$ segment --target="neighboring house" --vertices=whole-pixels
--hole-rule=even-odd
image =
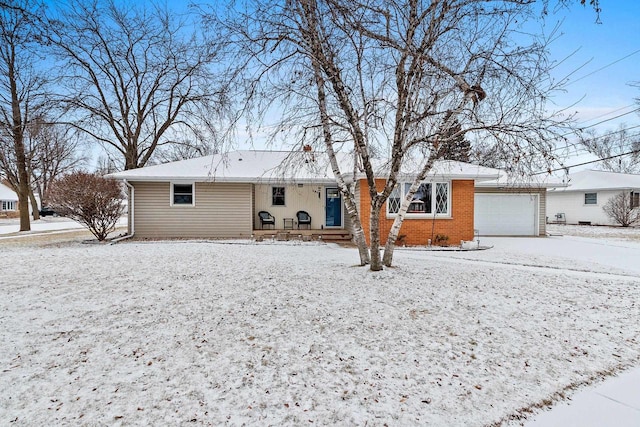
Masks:
[[[10,188],[2,183],[0,183],[0,215],[13,215],[18,209],[18,198],[16,193]]]
[[[477,182],[475,190],[475,227],[480,236],[546,236],[546,196],[547,188],[564,186],[562,182],[542,176],[533,176],[523,179],[514,180],[501,171],[499,179],[490,181]]]
[[[350,221],[329,164],[323,154],[309,152],[238,151],[220,155],[216,155],[153,166],[111,174],[112,178],[124,180],[129,188],[129,233],[142,238],[220,238],[249,237],[261,229],[259,211],[268,211],[275,219],[275,229],[296,228],[296,211],[307,211],[312,218],[310,228],[312,233],[322,234],[323,230],[340,230],[351,231]],[[452,161],[441,161],[436,164],[417,192],[404,221],[400,234],[408,245],[424,245],[438,235],[451,244],[474,239],[474,189],[477,182],[499,179],[499,170]],[[380,226],[383,239],[387,235],[399,208],[400,202],[412,179],[411,174],[403,174],[400,184],[383,207]],[[344,174],[354,188],[362,223],[368,239],[370,197],[364,174]],[[343,171],[353,171],[347,159],[342,158]],[[378,186],[385,183],[381,172]]]
[[[547,217],[550,222],[554,222],[557,217],[568,224],[617,225],[603,210],[603,206],[613,197],[623,192],[630,193],[631,201],[637,206],[640,202],[640,175],[592,170],[587,170],[570,174],[568,178],[568,185],[564,188],[550,188],[547,193]]]

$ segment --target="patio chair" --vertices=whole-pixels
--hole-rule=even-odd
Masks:
[[[305,211],[299,211],[296,213],[298,225],[299,230],[301,225],[306,225],[310,230],[311,226],[311,220],[312,220],[309,214]]]
[[[274,229],[275,227],[275,219],[269,212],[265,211],[259,211],[258,215],[260,219],[261,227],[261,229],[264,229],[264,225],[271,225]]]

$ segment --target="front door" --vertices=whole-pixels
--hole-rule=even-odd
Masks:
[[[326,227],[342,227],[342,205],[341,194],[337,188],[325,188],[326,193],[325,214],[326,212],[325,223]]]

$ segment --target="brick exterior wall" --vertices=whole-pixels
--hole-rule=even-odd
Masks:
[[[432,244],[436,244],[434,237],[439,234],[448,236],[447,245],[459,245],[461,240],[473,240],[474,234],[474,180],[453,180],[450,187],[451,211],[451,217],[434,220],[427,218],[413,218],[406,216],[403,222],[399,235],[405,235],[404,242],[408,246],[427,245],[428,239],[432,239]],[[368,242],[370,221],[369,215],[370,199],[366,180],[360,180],[360,213],[362,225]],[[395,218],[386,218],[386,203],[382,209],[380,216],[380,227],[381,245],[385,244],[387,236]],[[378,179],[375,183],[380,192],[384,186],[385,180]]]

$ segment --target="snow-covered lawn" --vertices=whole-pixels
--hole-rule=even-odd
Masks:
[[[625,228],[613,226],[591,226],[569,225],[547,224],[547,230],[549,234],[576,236],[583,237],[591,237],[633,241],[640,242],[640,226],[634,226]]]
[[[0,245],[0,424],[23,425],[335,425],[385,425],[480,426],[504,421],[515,424],[522,408],[538,405],[608,372],[640,364],[640,280],[630,266],[637,262],[640,244],[628,243],[624,253],[632,259],[615,266],[591,262],[582,249],[561,256],[550,249],[564,238],[543,239],[487,239],[494,249],[462,253],[397,250],[395,267],[376,274],[356,266],[357,250],[315,243],[298,244],[187,242],[129,242],[116,245],[89,245],[73,242],[57,247]],[[574,239],[566,249],[584,246]]]

